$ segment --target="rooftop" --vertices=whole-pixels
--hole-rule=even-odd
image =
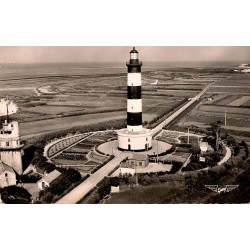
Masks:
[[[6,171],[10,172],[15,173],[13,169],[13,168],[6,164],[1,161],[0,162],[0,174],[1,174]]]
[[[135,47],[132,48],[134,49],[130,51],[130,53],[138,53],[137,49],[136,51],[135,48]]]
[[[53,171],[44,177],[40,180],[38,181],[46,181],[44,182],[50,183],[60,176],[62,174],[57,170],[55,170]]]
[[[148,157],[148,155],[144,154],[133,154],[133,155],[128,157],[129,160],[136,160],[141,161],[142,160],[146,161]]]

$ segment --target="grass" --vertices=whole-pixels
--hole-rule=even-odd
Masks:
[[[72,111],[80,111],[85,109],[80,107],[79,107],[63,106],[64,105],[60,106],[44,105],[46,106],[39,106],[27,108],[22,108],[23,112],[33,112],[37,113],[52,114],[52,115],[59,114]]]
[[[120,192],[119,194],[115,194],[106,202],[109,204],[158,204],[163,203],[166,198],[173,193],[176,192],[176,188],[170,188],[166,186],[162,185],[161,185],[156,186],[141,187],[133,189],[132,189]]]
[[[233,106],[242,106],[243,105],[244,107],[244,103],[248,102],[250,100],[250,96],[241,96],[241,97],[228,104],[228,105]]]
[[[127,87],[126,70],[124,67],[124,73],[105,75],[110,72],[108,69],[103,71],[102,75],[94,74],[95,68],[93,71],[89,70],[89,75],[81,75],[86,74],[86,70],[69,68],[70,69],[50,69],[50,73],[40,68],[36,78],[32,68],[21,69],[12,76],[15,80],[6,80],[1,82],[3,89],[8,86],[12,88],[20,88],[20,83],[22,87],[37,88],[50,85],[58,90],[58,95],[54,95],[47,99],[46,95],[36,96],[33,90],[12,91],[11,94],[16,96],[16,100],[19,104],[21,113],[16,116],[20,123],[21,136],[35,136],[49,132],[98,123],[115,119],[126,119],[126,95]],[[228,76],[224,71],[220,71],[216,72],[212,69],[179,68],[159,71],[146,71],[142,73],[143,79],[142,93],[143,95],[143,121],[150,121],[159,116],[168,112],[178,105],[185,99],[194,96],[209,82],[220,80],[216,85],[222,85],[228,83],[232,85],[240,84],[246,86],[249,81],[247,75],[233,75],[233,79],[222,79]],[[46,102],[48,106],[24,107],[27,100],[25,97],[36,97],[34,101],[41,102]],[[159,78],[159,84],[154,86],[149,84]],[[115,108],[120,111],[109,112]],[[90,111],[96,114],[85,114]],[[102,113],[105,109],[108,113]],[[53,77],[47,74],[53,74]]]
[[[227,111],[227,113],[234,116],[235,117],[237,117],[237,114],[250,115],[250,109],[249,109],[245,107],[232,107],[226,106],[208,105],[203,105],[198,108],[202,111],[215,112],[224,113],[226,109]]]

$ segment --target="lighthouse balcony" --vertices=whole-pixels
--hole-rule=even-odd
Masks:
[[[142,66],[142,62],[137,59],[132,59],[128,62],[126,62],[126,65],[129,66]]]
[[[24,146],[24,144],[21,144],[17,146],[0,146],[0,151],[14,151],[22,149]]]

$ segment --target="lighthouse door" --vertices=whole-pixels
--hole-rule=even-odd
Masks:
[[[145,150],[148,150],[148,144],[145,144]]]
[[[131,146],[132,145],[128,144],[128,150],[131,150]]]

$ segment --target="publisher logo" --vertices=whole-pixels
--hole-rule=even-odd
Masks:
[[[238,188],[239,185],[227,185],[224,187],[219,187],[219,185],[205,185],[205,187],[211,190],[220,194],[223,193],[227,193],[237,188]]]

